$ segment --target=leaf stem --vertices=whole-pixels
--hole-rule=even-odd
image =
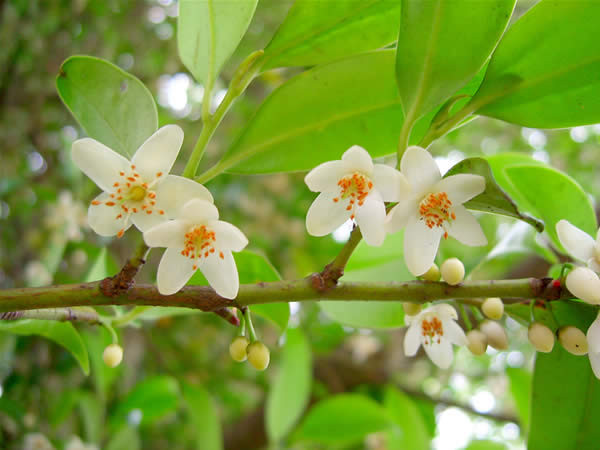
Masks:
[[[473,329],[472,323],[464,306],[462,303],[458,303],[458,306],[467,331],[469,331]]]

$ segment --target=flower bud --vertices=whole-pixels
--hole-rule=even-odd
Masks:
[[[436,282],[440,280],[440,270],[437,265],[434,263],[433,264],[429,269],[429,270],[422,275],[421,278],[427,281],[429,281]]]
[[[471,330],[466,334],[467,340],[467,348],[475,355],[481,355],[485,353],[487,346],[487,337],[484,333],[479,330]]]
[[[541,323],[537,322],[533,322],[529,327],[528,332],[528,337],[530,342],[533,346],[538,352],[548,353],[552,351],[554,345],[555,339],[553,331],[545,325]]]
[[[481,307],[483,314],[487,317],[494,320],[498,320],[502,318],[504,311],[504,306],[502,300],[499,298],[487,298],[483,303]]]
[[[237,336],[231,343],[229,347],[229,352],[232,359],[238,362],[244,362],[247,358],[247,348],[249,344],[249,340],[244,336]]]
[[[116,367],[121,363],[123,356],[123,350],[121,346],[117,344],[109,344],[105,349],[103,353],[103,360],[106,365],[112,368]]]
[[[586,336],[579,328],[572,326],[563,326],[558,331],[558,337],[559,341],[565,350],[574,355],[584,355],[588,353],[588,344]]]
[[[412,316],[416,315],[420,312],[422,308],[421,304],[408,302],[404,302],[403,304],[403,308],[406,315]]]
[[[488,344],[492,347],[498,350],[504,350],[508,348],[508,341],[507,336],[504,329],[499,323],[495,321],[486,320],[480,324],[480,330],[487,336]]]
[[[568,273],[566,280],[566,284],[569,291],[578,298],[590,304],[600,304],[600,280],[594,271],[586,267],[577,267]]]
[[[249,344],[247,348],[247,354],[248,360],[253,367],[258,370],[264,370],[268,367],[270,359],[270,354],[269,350],[261,341],[256,341]]]
[[[457,258],[451,258],[446,260],[442,264],[441,269],[441,273],[442,277],[447,284],[452,285],[456,285],[463,281],[465,274],[465,269],[463,263]]]

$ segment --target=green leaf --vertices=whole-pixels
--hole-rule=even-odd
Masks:
[[[324,2],[316,2],[312,0],[296,0],[283,23],[265,49],[265,69],[282,66],[298,66],[319,64],[354,54],[383,47],[396,40],[398,23],[400,15],[400,2],[385,0],[343,0]]]
[[[465,85],[483,66],[496,45],[508,23],[516,0],[498,0],[493,2],[465,0],[433,0],[425,1],[403,0],[396,60],[396,76],[405,114],[413,121],[451,97],[453,93]],[[464,28],[468,23],[468,31]]]
[[[244,250],[233,254],[237,266],[240,279],[240,284],[255,284],[261,282],[279,281],[281,278],[278,272],[266,258],[262,255],[248,250]],[[273,322],[282,332],[287,328],[290,312],[288,303],[282,302],[280,303],[273,303],[252,306],[251,311]],[[208,285],[207,281],[200,271],[197,271],[187,284],[190,285]]]
[[[178,27],[178,34],[177,38],[179,54],[183,63],[198,81],[205,84],[210,92],[221,69],[237,47],[247,29],[254,14],[258,0],[181,0],[179,4]]]
[[[465,207],[469,209],[502,215],[516,218],[528,223],[540,232],[544,230],[544,223],[537,219],[526,214],[521,213],[514,202],[500,187],[496,182],[491,170],[490,166],[486,160],[482,158],[474,157],[476,158],[468,158],[458,163],[449,170],[444,176],[445,177],[462,173],[473,174],[479,175],[485,177],[486,185],[484,192],[465,203]]]
[[[111,437],[104,450],[140,450],[142,447],[140,436],[137,430],[129,425],[125,425],[115,432]]]
[[[552,353],[537,353],[532,386],[531,420],[528,446],[528,450],[546,450],[550,442],[553,450],[596,449],[600,438],[600,429],[597,425],[597,419],[600,415],[600,381],[596,379],[591,369],[587,356],[574,356],[563,349],[561,345],[555,344]],[[553,302],[555,315],[560,325],[573,325],[585,332],[596,316],[596,310],[589,305],[573,302]]]
[[[527,369],[506,367],[506,371],[510,384],[510,391],[516,406],[517,413],[520,420],[522,430],[526,433],[529,427],[531,404],[532,374]]]
[[[151,93],[138,79],[105,60],[87,56],[73,56],[64,61],[56,80],[57,90],[62,100],[72,114],[89,136],[101,142],[115,151],[127,157],[131,158],[140,145],[158,129],[158,116],[156,106]]]
[[[596,235],[597,227],[595,212],[587,195],[575,180],[563,173],[549,167],[531,166],[513,166],[507,168],[505,172],[510,181],[531,206],[532,212],[542,218],[546,225],[546,231],[557,248],[562,249],[556,231],[556,224],[560,219],[565,219],[592,236]]]
[[[392,386],[388,386],[385,392],[384,405],[393,421],[397,424],[399,428],[394,428],[387,432],[387,448],[390,450],[415,449],[422,449],[429,448],[430,444],[430,437],[422,415],[412,399],[404,393]]]
[[[70,322],[64,322],[27,319],[14,321],[0,321],[0,331],[11,333],[24,336],[36,335],[41,336],[53,341],[62,346],[70,352],[77,361],[85,374],[89,375],[89,364],[88,353],[79,333]]]
[[[267,433],[271,442],[277,443],[285,437],[300,418],[308,403],[311,391],[312,373],[311,348],[306,338],[300,329],[287,329],[285,345],[282,350],[282,359],[277,376],[267,397],[265,417]]]
[[[505,444],[501,442],[489,440],[473,440],[469,444],[464,450],[506,450],[507,448]]]
[[[495,155],[484,157],[489,163],[496,181],[501,187],[517,204],[522,205],[527,204],[527,202],[518,189],[516,189],[506,174],[505,171],[508,167],[526,165],[530,165],[546,167],[546,164],[526,154],[520,153],[503,152]]]
[[[320,442],[326,444],[353,442],[360,440],[368,434],[386,430],[394,425],[386,411],[378,404],[369,398],[358,394],[340,394],[321,401],[311,408],[301,425],[296,435],[300,439]]]
[[[82,437],[88,442],[99,444],[101,440],[102,433],[104,428],[104,406],[101,402],[98,396],[88,392],[82,392],[78,400],[78,404],[80,411],[84,433]]]
[[[600,40],[600,28],[595,18],[600,17],[600,3],[593,1],[544,0],[536,4],[507,31],[492,57],[484,82],[472,102],[473,106],[479,106],[477,113],[526,126],[541,128],[555,128],[589,124],[600,122],[600,103],[598,93],[600,89],[600,48],[597,44]]]
[[[107,251],[106,247],[103,247],[100,251],[98,255],[88,271],[85,277],[85,282],[91,282],[101,280],[111,275],[110,267],[114,266],[114,261],[110,255]]]
[[[198,385],[192,385],[188,383],[183,383],[182,388],[183,397],[186,403],[196,434],[197,450],[219,450],[223,449],[223,438],[218,412],[208,392],[202,387]]]
[[[374,247],[366,245],[364,241],[359,244],[346,267],[343,279],[345,281],[400,281],[414,278],[408,272],[404,263],[403,252],[403,233],[388,234],[384,243],[381,247]],[[369,301],[319,301],[319,306],[329,317],[338,322],[351,326],[365,328],[394,328],[404,326],[404,310],[401,302]]]
[[[141,425],[149,425],[161,418],[177,409],[179,401],[179,387],[177,382],[174,378],[167,376],[154,376],[145,379],[136,385],[133,389],[118,406],[111,418],[111,422],[114,427],[127,422],[128,415],[134,410],[139,410],[141,413]]]

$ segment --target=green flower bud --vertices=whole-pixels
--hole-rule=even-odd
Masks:
[[[436,282],[440,280],[440,276],[441,276],[440,270],[437,265],[434,262],[433,264],[428,271],[421,276],[421,278],[427,281],[431,281]]]
[[[465,269],[463,263],[457,258],[450,258],[443,262],[441,268],[441,275],[443,279],[447,284],[452,285],[456,285],[462,282],[464,278],[465,274]]]
[[[258,370],[264,370],[268,367],[270,360],[270,354],[269,350],[261,341],[256,341],[249,344],[247,348],[247,354],[248,360],[253,367]]]
[[[247,358],[247,348],[249,344],[249,340],[244,336],[237,336],[231,343],[229,347],[229,352],[232,359],[238,362],[244,362]]]
[[[422,308],[421,304],[408,302],[404,302],[403,304],[403,308],[406,315],[412,316],[416,315],[420,312]]]
[[[504,311],[504,306],[502,300],[499,298],[487,298],[483,303],[481,307],[483,314],[487,317],[494,320],[498,320],[502,318]]]
[[[109,367],[113,368],[119,365],[123,358],[123,350],[121,346],[117,344],[109,344],[105,349],[103,353],[103,360],[105,364]]]

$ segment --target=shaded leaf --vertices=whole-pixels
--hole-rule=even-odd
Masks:
[[[393,428],[387,432],[387,448],[390,450],[415,449],[425,449],[429,447],[430,441],[430,437],[422,415],[416,405],[411,398],[404,393],[392,386],[388,386],[385,392],[384,405],[390,416],[399,428]]]
[[[532,375],[528,370],[521,368],[517,368],[507,367],[506,370],[510,385],[510,392],[515,403],[521,427],[526,434],[529,427],[531,405]]]
[[[183,399],[186,403],[196,434],[197,450],[219,450],[223,449],[223,437],[218,412],[208,392],[202,386],[185,383],[182,386]]]

